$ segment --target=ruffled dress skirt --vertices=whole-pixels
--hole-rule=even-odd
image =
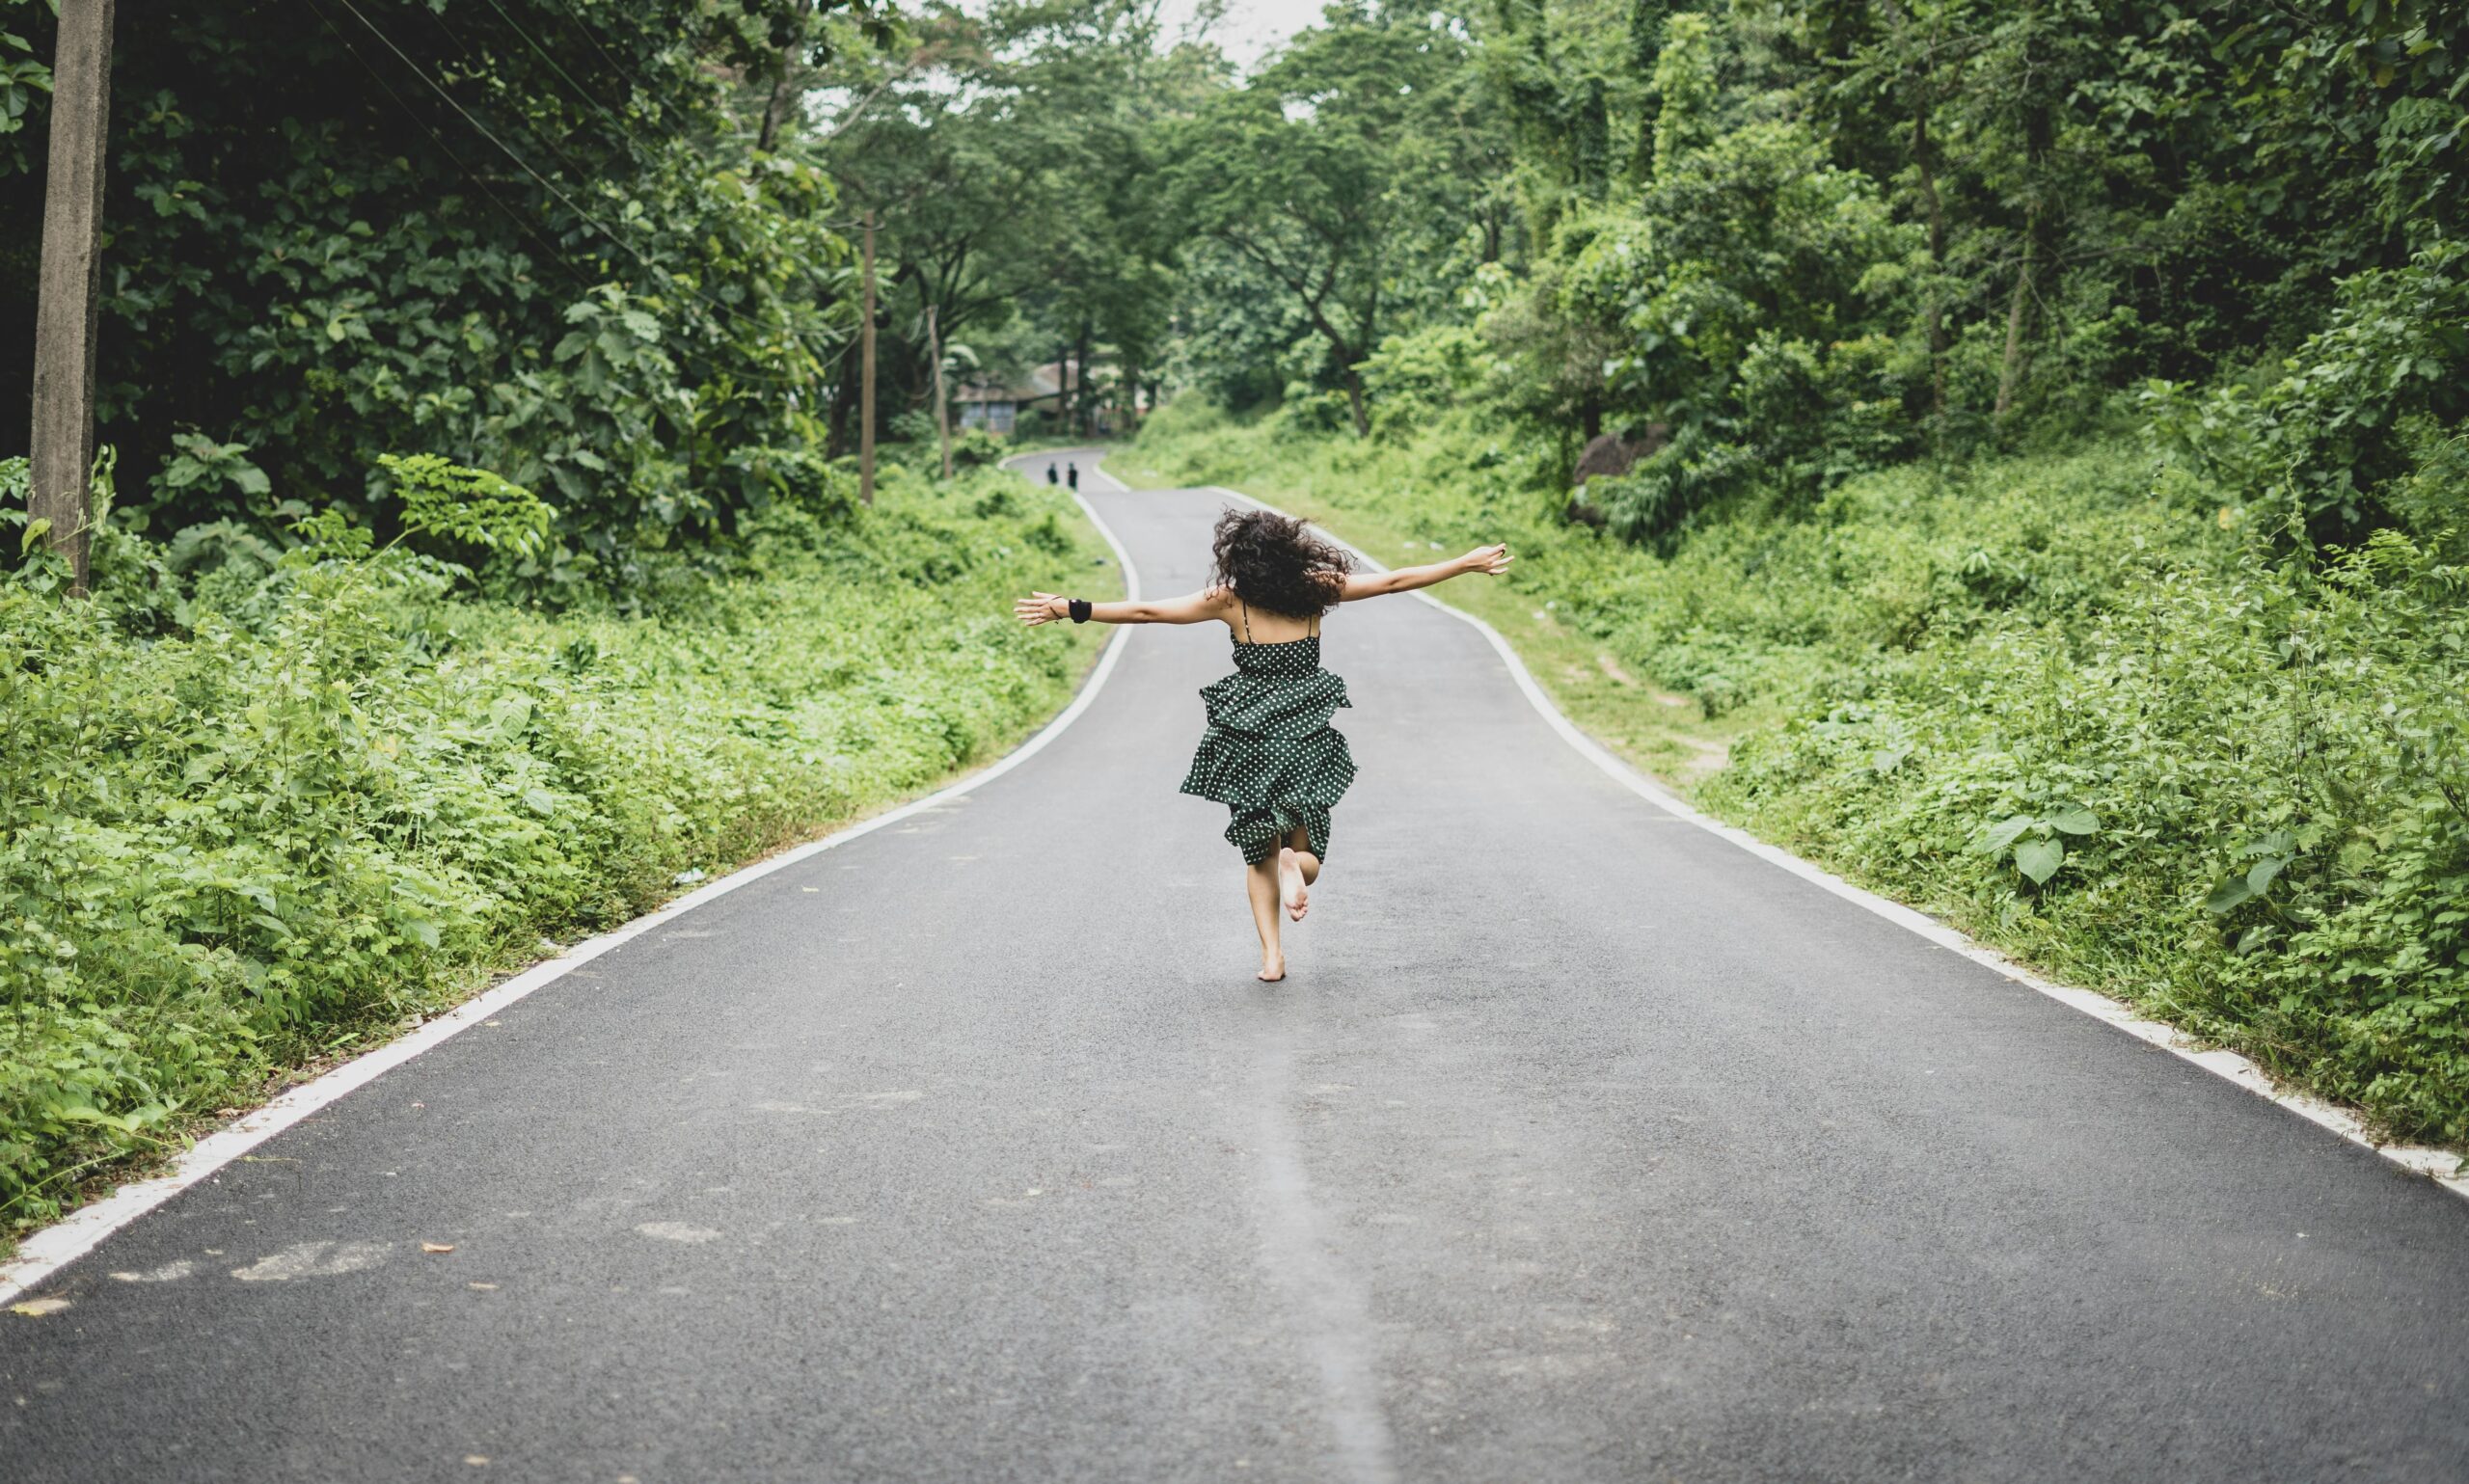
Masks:
[[[1331,811],[1356,774],[1346,741],[1331,724],[1336,709],[1350,707],[1343,680],[1320,667],[1318,635],[1282,643],[1234,645],[1235,672],[1199,691],[1207,707],[1207,726],[1180,791],[1228,804],[1233,817],[1224,836],[1254,865],[1275,855],[1285,838],[1297,827],[1306,831],[1313,853],[1326,860]]]

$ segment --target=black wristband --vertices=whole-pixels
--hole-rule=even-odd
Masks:
[[[1092,617],[1093,606],[1089,600],[1067,599],[1069,615],[1074,624],[1086,623]]]

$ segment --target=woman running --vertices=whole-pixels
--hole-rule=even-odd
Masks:
[[[1223,622],[1233,634],[1235,673],[1201,689],[1208,722],[1180,791],[1228,804],[1233,816],[1225,834],[1246,861],[1246,890],[1262,949],[1261,981],[1285,978],[1277,907],[1300,922],[1326,857],[1331,812],[1356,774],[1345,740],[1331,724],[1335,710],[1350,706],[1343,681],[1320,666],[1319,618],[1337,604],[1424,588],[1470,573],[1505,575],[1512,558],[1505,544],[1479,548],[1451,561],[1367,575],[1354,573],[1344,552],[1315,537],[1303,522],[1267,511],[1228,509],[1214,527],[1211,585],[1197,593],[1168,601],[1096,603],[1040,592],[1016,602],[1016,615],[1030,627],[1063,619],[1123,624]]]

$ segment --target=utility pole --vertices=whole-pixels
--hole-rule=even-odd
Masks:
[[[934,367],[934,393],[941,454],[942,478],[949,479],[953,473],[952,446],[943,361],[937,324],[937,307],[929,304],[927,310],[927,326]]]
[[[876,336],[875,212],[870,207],[864,215],[862,257],[863,311],[861,326],[860,467],[861,502],[869,508],[875,503]]]
[[[115,0],[60,0],[39,284],[30,455],[30,519],[47,521],[46,540],[71,564],[73,595],[83,595],[88,578],[89,485],[94,455],[94,398],[101,217]]]

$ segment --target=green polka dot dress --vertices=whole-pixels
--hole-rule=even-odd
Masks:
[[[1272,857],[1289,832],[1304,828],[1313,853],[1326,860],[1331,809],[1343,796],[1356,772],[1345,739],[1330,725],[1336,710],[1351,706],[1343,680],[1320,667],[1319,634],[1282,643],[1234,642],[1235,673],[1201,689],[1208,721],[1180,792],[1229,804],[1233,818],[1224,835],[1253,864]]]

